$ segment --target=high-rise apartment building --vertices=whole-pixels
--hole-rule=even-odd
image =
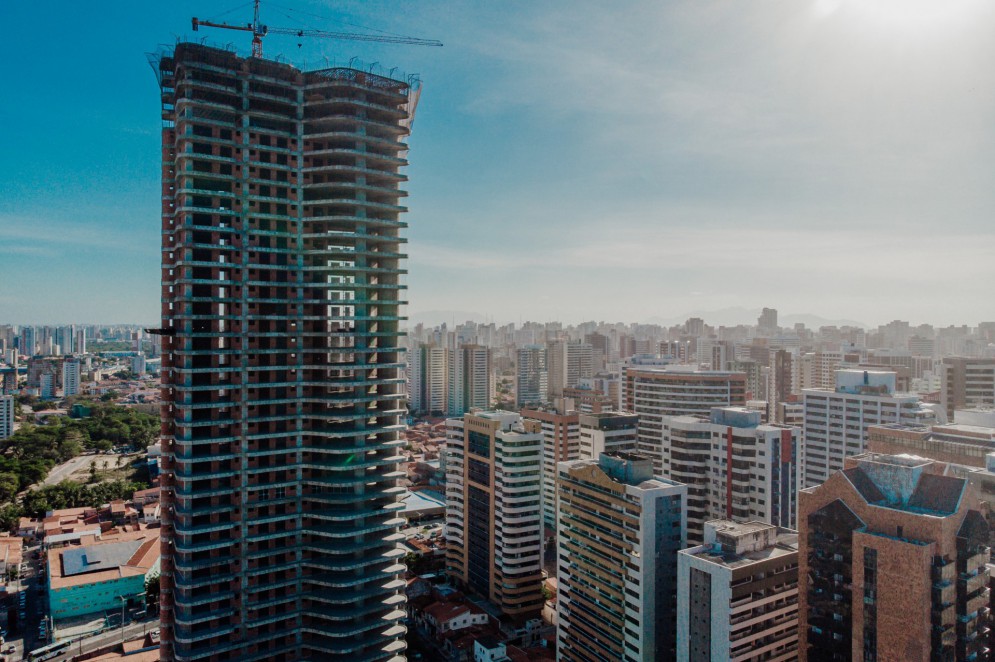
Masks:
[[[11,436],[14,432],[15,412],[15,399],[13,395],[0,395],[0,439],[5,439]]]
[[[967,479],[944,475],[945,465],[914,456],[865,454],[846,458],[846,468],[833,474],[825,483],[802,491],[799,496],[799,659],[803,662],[855,660],[962,661],[987,659],[986,643],[989,617],[988,525],[967,488]]]
[[[566,662],[597,660],[640,662],[675,659],[677,552],[685,546],[686,486],[654,475],[651,460],[637,454],[618,452],[559,464],[558,489],[558,609],[557,658]]]
[[[863,370],[838,370],[835,390],[811,389],[803,391],[803,446],[802,457],[803,487],[812,487],[826,480],[833,473],[842,469],[844,456],[862,454],[866,448],[868,426],[894,423],[920,425],[931,424],[935,419],[934,412],[923,407],[916,395],[896,393],[894,372]]]
[[[162,453],[161,659],[166,660],[402,660],[404,649],[404,601],[396,482],[404,411],[402,335],[399,329],[404,254],[400,252],[402,166],[417,84],[351,68],[310,70],[191,43],[180,43],[154,61],[162,93]]]
[[[828,389],[831,390],[835,388],[836,378],[836,373],[847,358],[843,351],[834,351],[824,350],[816,352],[814,370],[814,388]],[[851,357],[856,359],[859,357]]]
[[[529,407],[535,407],[547,401],[548,397],[548,377],[546,348],[538,345],[531,345],[517,349],[516,380],[516,407],[520,408]]]
[[[624,412],[612,411],[604,411],[599,413],[579,414],[579,451],[577,459],[597,459],[602,453],[625,452],[636,453],[638,436],[638,416]]]
[[[982,421],[972,421],[972,425],[959,423],[925,426],[891,424],[879,426],[870,426],[868,430],[867,451],[872,453],[891,454],[909,454],[966,467],[986,467],[988,454],[995,448],[995,420]],[[987,418],[995,418],[992,414]]]
[[[565,388],[576,386],[581,379],[586,379],[593,376],[593,350],[591,344],[559,340],[549,343],[547,348],[548,394],[550,398],[561,396]]]
[[[655,367],[634,365],[625,368],[622,408],[639,416],[639,452],[658,458],[663,437],[663,416],[698,415],[709,416],[714,407],[741,406],[746,405],[746,376],[742,373],[722,371],[706,371],[680,366]],[[656,470],[660,475],[664,475],[662,465],[657,459]]]
[[[954,357],[946,357],[939,366],[942,383],[941,392],[941,403],[947,413],[948,420],[954,420],[954,412],[958,409],[968,409],[982,407],[995,408],[995,359],[985,359]]]
[[[86,327],[76,327],[75,339],[75,347],[72,351],[79,355],[83,355],[87,353],[87,334]]]
[[[726,662],[731,660],[755,662],[796,660],[798,645],[798,536],[795,531],[760,522],[737,523],[726,519],[706,522],[703,545],[680,551],[678,556],[677,659],[698,662]]]
[[[43,399],[54,399],[56,396],[57,383],[58,381],[54,373],[47,372],[40,375],[39,380],[39,396]]]
[[[63,396],[68,397],[78,395],[80,387],[81,364],[79,358],[74,356],[70,356],[65,358],[62,364],[62,382]]]
[[[453,434],[448,434],[446,453],[447,480],[453,476],[453,489],[447,484],[446,502],[447,574],[459,585],[488,600],[509,617],[523,619],[537,615],[544,604],[541,589],[541,479],[543,435],[539,422],[526,420],[514,412],[486,411],[464,415],[462,444],[454,438],[458,425],[452,425]]]
[[[778,331],[778,310],[764,307],[762,310],[761,314],[758,319],[758,326],[761,331],[770,332]]]
[[[544,540],[554,536],[556,531],[556,490],[557,466],[561,462],[580,458],[580,436],[579,413],[574,411],[563,413],[555,410],[523,409],[520,414],[525,419],[539,422],[543,436],[542,455],[542,507]]]
[[[449,377],[447,367],[448,351],[443,347],[432,344],[428,345],[417,345],[411,349],[407,358],[407,378],[409,403],[412,411],[439,414],[447,412],[447,389]]]
[[[461,416],[472,409],[487,409],[491,403],[491,373],[490,352],[488,348],[478,345],[462,345],[447,352],[447,372],[448,378],[446,392],[447,405],[446,410],[448,417]]]
[[[38,348],[36,330],[34,326],[25,326],[20,329],[19,346],[20,353],[28,357],[34,356],[37,352]]]
[[[660,467],[658,473],[688,485],[688,539],[693,544],[702,544],[705,522],[716,519],[729,519],[741,522],[760,521],[786,528],[794,528],[796,520],[801,429],[794,427],[761,423],[761,413],[741,407],[714,408],[708,416],[681,416],[663,417],[663,438],[651,457]]]
[[[768,409],[768,420],[773,423],[783,423],[779,418],[780,405],[788,401],[795,390],[794,385],[797,380],[795,376],[795,369],[797,365],[797,355],[788,350],[783,349],[770,352],[770,363],[768,377],[767,395]]]

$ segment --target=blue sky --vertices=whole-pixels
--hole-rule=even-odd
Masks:
[[[995,4],[984,0],[810,0],[643,2],[334,2],[285,0],[263,4],[264,21],[274,26],[352,29],[347,23],[445,41],[444,49],[343,42],[267,37],[266,53],[315,66],[356,56],[423,76],[424,89],[410,144],[409,313],[447,310],[474,311],[495,320],[637,320],[738,306],[851,318],[875,324],[897,318],[946,324],[995,319],[992,285],[995,280],[995,80],[989,64],[995,60]],[[144,53],[192,34],[189,17],[210,18],[240,5],[239,0],[165,3],[3,3],[0,20],[8,27],[0,44],[0,322],[154,322],[158,314],[159,150],[157,87]],[[244,33],[203,31],[213,43],[249,46]],[[245,5],[220,20],[247,20],[252,9]]]

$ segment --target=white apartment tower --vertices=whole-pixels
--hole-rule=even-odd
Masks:
[[[725,520],[707,522],[703,545],[680,551],[678,558],[677,659],[700,662],[796,660],[798,655],[798,535],[795,531],[760,522],[739,523]]]
[[[663,474],[688,486],[688,539],[693,544],[701,544],[705,522],[715,519],[728,519],[743,522],[756,520],[791,529],[796,523],[799,461],[802,431],[796,427],[761,423],[761,413],[741,407],[714,408],[708,416],[676,416],[663,418],[663,438],[653,459],[663,466]]]
[[[580,458],[580,433],[579,414],[575,411],[561,413],[555,410],[523,409],[521,414],[525,419],[538,422],[543,435],[542,493],[543,533],[543,540],[555,536],[556,526],[556,488],[557,466],[561,462]]]
[[[457,348],[447,350],[447,416],[461,416],[472,409],[486,409],[491,405],[490,352],[488,348],[478,345],[463,345]]]
[[[666,416],[691,415],[709,416],[713,407],[746,406],[746,375],[740,372],[699,370],[682,366],[665,366],[661,367],[634,365],[626,367],[623,381],[622,408],[639,416],[638,445],[639,452],[655,458],[655,470],[658,475],[666,475],[660,462],[660,447],[664,433],[662,419]]]
[[[610,411],[606,412],[579,415],[579,459],[597,459],[602,453],[623,452],[636,452],[638,435],[638,416],[623,412]]]
[[[864,453],[868,426],[895,423],[910,425],[929,425],[936,421],[934,413],[923,406],[915,394],[900,394],[895,392],[896,376],[894,372],[849,369],[836,371],[836,390],[818,389],[803,390],[803,414],[802,489],[814,487],[822,483],[834,473],[844,468],[844,457]]]
[[[447,388],[448,382],[447,359],[448,353],[446,348],[431,344],[417,346],[410,350],[407,365],[410,408],[415,412],[441,413],[447,411]]]
[[[78,357],[66,357],[63,362],[62,369],[62,374],[63,396],[68,397],[79,394],[81,365]]]

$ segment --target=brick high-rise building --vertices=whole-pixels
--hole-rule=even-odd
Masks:
[[[162,497],[161,656],[163,660],[403,660],[404,599],[396,485],[404,410],[402,335],[399,328],[403,270],[401,205],[404,157],[417,84],[347,67],[304,71],[282,63],[184,42],[155,59],[162,104]]]
[[[800,661],[893,660],[930,662],[934,660],[988,660],[986,644],[989,618],[988,525],[968,489],[966,479],[945,475],[946,465],[915,456],[866,454],[846,458],[844,469],[833,474],[825,483],[802,491],[799,496],[799,646]]]

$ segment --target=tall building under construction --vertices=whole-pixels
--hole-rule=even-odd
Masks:
[[[404,400],[399,326],[404,255],[399,251],[406,142],[419,84],[345,67],[306,71],[285,64],[185,42],[154,59],[162,94],[162,378],[163,394],[161,656],[162,660],[402,660],[404,656],[404,589],[397,479]]]

